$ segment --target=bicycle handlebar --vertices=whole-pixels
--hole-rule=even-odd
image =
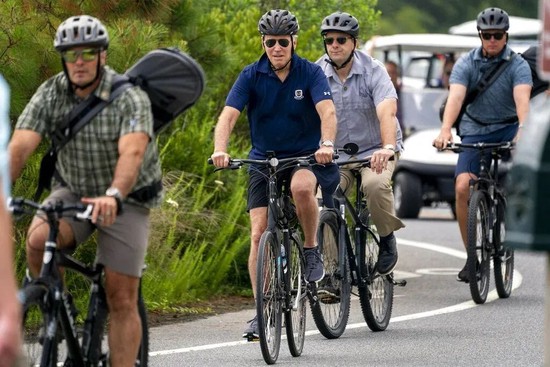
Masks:
[[[515,143],[512,141],[505,141],[507,142],[489,143],[485,142],[471,143],[472,144],[466,143],[457,143],[449,142],[447,146],[440,150],[449,150],[457,153],[462,152],[464,148],[470,149],[487,150],[500,150],[505,151],[514,149]]]
[[[92,204],[87,205],[87,206],[81,203],[69,204],[65,204],[60,200],[50,203],[43,204],[35,202],[31,200],[20,197],[8,197],[8,211],[14,214],[31,214],[34,212],[39,210],[44,212],[49,217],[56,215],[57,217],[70,216],[65,214],[67,212],[77,212],[71,215],[78,220],[91,220],[93,208]],[[27,209],[32,207],[32,210]]]
[[[316,164],[320,164],[315,159],[315,155],[311,153],[311,155],[299,157],[280,158],[272,157],[274,158],[258,159],[252,159],[230,158],[228,167],[219,167],[215,169],[215,171],[219,170],[228,169],[232,170],[241,168],[241,167],[246,164],[268,166],[274,168],[286,165],[290,166],[296,163],[297,166],[306,167],[311,166]],[[208,158],[208,164],[213,164],[212,158]],[[334,159],[338,159],[339,155],[335,153],[333,155]]]

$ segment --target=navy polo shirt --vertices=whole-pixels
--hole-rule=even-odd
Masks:
[[[282,83],[272,70],[266,53],[258,61],[245,67],[234,84],[226,100],[226,105],[237,109],[242,112],[246,106],[250,129],[252,148],[249,155],[251,159],[265,159],[267,151],[275,151],[277,157],[282,158],[306,154],[318,150],[321,137],[321,129],[320,118],[314,106],[319,102],[326,99],[332,99],[330,88],[323,72],[319,66],[293,54],[288,77]]]

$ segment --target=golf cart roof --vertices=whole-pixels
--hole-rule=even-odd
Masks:
[[[542,21],[538,19],[511,16],[509,17],[510,27],[508,31],[511,38],[535,38],[542,32]],[[471,20],[454,26],[449,29],[449,33],[454,35],[473,36],[477,36],[477,24],[475,20]]]
[[[480,46],[480,41],[478,37],[474,37],[444,34],[397,34],[386,36],[376,36],[372,38],[366,43],[365,48],[368,53],[371,49],[384,52],[389,51],[416,51],[434,53],[432,52],[443,53],[457,53],[466,52],[472,49]]]

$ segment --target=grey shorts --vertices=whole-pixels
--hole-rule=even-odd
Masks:
[[[103,227],[99,224],[93,224],[88,221],[77,221],[71,218],[64,218],[71,226],[77,245],[85,241],[97,230],[98,234],[97,243],[97,262],[114,271],[130,276],[141,277],[147,248],[150,228],[149,223],[149,209],[131,204],[125,203],[123,214],[118,215],[114,223],[108,227]],[[79,202],[81,198],[73,194],[67,187],[55,187],[45,201],[60,200],[67,202]]]

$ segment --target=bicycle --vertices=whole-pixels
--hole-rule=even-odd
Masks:
[[[294,205],[291,200],[289,181],[279,182],[278,175],[284,171],[300,166],[305,167],[316,164],[314,156],[276,159],[274,152],[267,152],[268,159],[231,159],[228,167],[215,169],[238,169],[247,164],[252,169],[268,168],[265,176],[268,181],[268,225],[260,239],[257,264],[256,295],[256,310],[258,319],[259,337],[262,355],[267,364],[274,364],[278,358],[280,349],[282,322],[282,314],[284,314],[287,339],[290,352],[293,357],[299,357],[303,350],[306,325],[306,299],[314,300],[313,290],[314,284],[305,280],[305,262],[303,246]]]
[[[504,245],[506,197],[503,186],[499,182],[499,161],[513,149],[514,142],[486,143],[481,142],[476,144],[453,143],[445,149],[458,153],[466,149],[477,149],[480,153],[480,172],[479,177],[470,180],[470,195],[468,204],[467,227],[467,261],[466,266],[468,273],[470,292],[475,303],[480,304],[485,303],[489,289],[490,277],[490,260],[493,259],[495,282],[495,287],[500,298],[508,298],[511,294],[513,281],[514,263],[514,249]]]
[[[82,204],[65,204],[61,201],[45,204],[41,204],[22,198],[10,198],[8,206],[13,215],[41,213],[49,226],[49,234],[45,246],[42,266],[39,277],[31,280],[26,276],[18,295],[23,307],[23,354],[31,366],[50,367],[62,365],[83,367],[108,366],[108,351],[103,342],[105,326],[107,322],[108,308],[103,281],[103,266],[99,264],[89,265],[77,260],[65,251],[58,249],[56,241],[59,231],[59,222],[62,217],[71,217],[81,221],[91,219],[92,205],[86,207]],[[72,296],[65,288],[63,278],[58,267],[69,269],[91,281],[87,313],[83,326],[77,325],[77,311]],[[142,327],[141,343],[136,359],[135,366],[148,366],[148,333],[146,308],[142,297],[140,280],[138,300],[138,310]]]
[[[357,287],[358,294],[353,294],[359,297],[363,316],[369,328],[373,331],[382,331],[386,329],[390,321],[393,304],[394,286],[406,286],[406,280],[395,281],[392,273],[381,276],[376,269],[380,240],[370,219],[370,215],[361,189],[361,173],[357,170],[352,170],[355,180],[355,200],[353,204],[339,186],[333,196],[333,203],[327,202],[320,215],[318,233],[318,241],[324,261],[325,277],[316,288],[317,299],[311,305],[312,316],[320,333],[327,338],[332,339],[340,337],[345,330],[349,317],[352,287]],[[336,162],[340,166],[354,164],[370,168],[370,158],[340,162]],[[348,144],[341,150],[351,155],[357,152],[356,144]]]

